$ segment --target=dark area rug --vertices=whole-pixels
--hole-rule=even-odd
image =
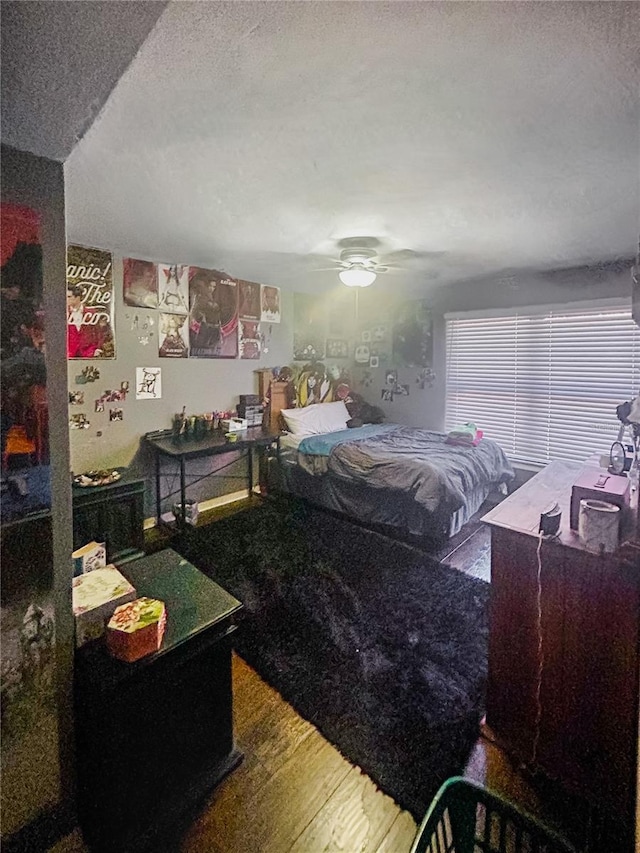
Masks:
[[[487,663],[487,622],[488,584],[439,563],[414,549],[292,500],[273,498],[256,507],[185,534],[173,547],[245,604],[235,646],[238,653],[304,717],[313,723],[348,760],[359,766],[402,807],[421,819],[440,783],[461,770],[478,735],[483,708]]]

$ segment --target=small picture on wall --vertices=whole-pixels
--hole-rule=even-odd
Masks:
[[[361,339],[363,343],[370,343],[372,339],[372,335],[370,330],[364,330],[361,334]]]
[[[136,400],[153,399],[160,399],[162,395],[161,378],[161,368],[157,367],[136,367]]]
[[[96,399],[95,402],[94,409],[96,413],[99,413],[104,412],[105,408],[103,399]]]
[[[123,410],[120,408],[114,408],[109,410],[109,418],[110,422],[115,421],[123,421]]]
[[[409,396],[409,392],[410,386],[407,384],[396,384],[393,392],[397,395],[405,396]]]
[[[375,342],[381,342],[386,340],[387,332],[387,327],[384,325],[378,325],[373,328],[372,333],[372,340]]]
[[[156,308],[158,304],[158,286],[157,265],[152,262],[128,258],[124,258],[123,263],[123,297],[125,305],[144,308]]]
[[[394,394],[392,389],[383,388],[381,391],[381,400],[387,402],[393,402]]]
[[[386,384],[391,386],[395,386],[397,382],[397,370],[391,369],[386,371],[386,375],[385,380]]]
[[[84,413],[80,413],[71,415],[69,421],[69,425],[71,429],[86,429],[90,427],[90,422]]]
[[[84,391],[69,391],[69,405],[84,405]]]
[[[369,362],[370,369],[371,368],[377,368],[379,365],[379,358],[376,354],[376,356],[371,356]]]
[[[280,288],[272,286],[262,285],[261,290],[261,321],[268,323],[280,323],[281,317]]]
[[[355,349],[354,355],[354,359],[357,364],[369,364],[370,356],[370,349],[368,345],[363,344],[359,344]]]

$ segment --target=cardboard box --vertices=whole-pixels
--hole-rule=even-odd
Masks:
[[[100,543],[93,541],[72,553],[74,572],[75,576],[106,566],[106,550],[105,543]]]
[[[108,649],[113,656],[127,662],[133,662],[160,649],[166,624],[166,609],[163,602],[153,599],[142,597],[116,608],[107,626],[106,641]]]
[[[220,424],[221,429],[226,432],[232,432],[246,430],[247,428],[247,420],[243,418],[233,418],[226,419],[221,419]]]
[[[118,605],[123,604],[136,598],[136,590],[124,576],[112,564],[74,577],[72,584],[72,602],[76,628],[76,644],[79,648],[87,642],[103,635],[107,622]]]
[[[621,528],[628,526],[630,518],[630,481],[628,477],[619,475],[614,475],[603,469],[593,468],[584,468],[572,487],[570,510],[570,528],[578,530],[580,503],[581,499],[593,499],[610,503],[620,507],[621,523]]]

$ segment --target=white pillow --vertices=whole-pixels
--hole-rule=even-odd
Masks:
[[[347,422],[351,417],[344,402],[338,402],[313,404],[306,407],[280,410],[289,431],[294,435],[301,436],[320,434],[347,429]]]

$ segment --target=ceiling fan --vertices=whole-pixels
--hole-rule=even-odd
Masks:
[[[340,280],[346,285],[352,287],[366,287],[372,284],[378,275],[392,270],[403,271],[424,269],[426,260],[441,256],[443,252],[418,252],[407,248],[384,253],[382,243],[377,237],[351,237],[339,240],[336,247],[339,252],[339,257],[334,259],[332,266],[317,268],[321,270],[337,270]],[[432,272],[430,277],[436,277]]]

